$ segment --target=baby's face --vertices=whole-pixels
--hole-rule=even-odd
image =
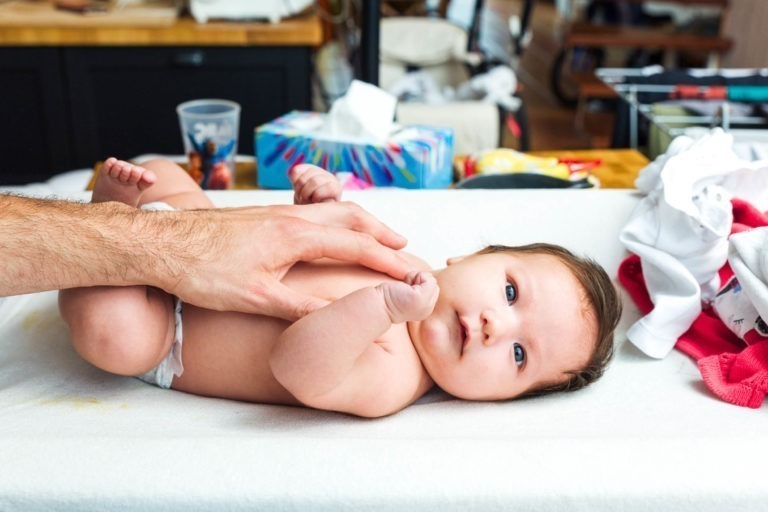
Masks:
[[[469,256],[449,261],[448,267],[435,273],[441,291],[434,312],[423,321],[410,323],[409,329],[415,347],[428,373],[442,389],[460,398],[476,400],[496,400],[512,398],[543,384],[550,385],[567,380],[566,371],[584,367],[594,347],[597,325],[593,314],[588,308],[583,289],[571,271],[556,257],[544,254],[528,254],[501,252]]]

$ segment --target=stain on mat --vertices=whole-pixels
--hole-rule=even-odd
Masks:
[[[69,396],[65,397],[59,397],[39,400],[41,405],[61,405],[68,406],[79,409],[87,409],[107,411],[122,409],[126,409],[130,406],[125,402],[116,403],[110,402],[104,402],[94,397],[74,397]]]
[[[33,331],[38,332],[47,331],[53,328],[59,329],[62,321],[60,316],[57,312],[49,310],[34,310],[27,314],[24,318],[22,323],[22,327],[25,332]]]

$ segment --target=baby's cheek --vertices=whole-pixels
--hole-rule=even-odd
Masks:
[[[434,353],[439,349],[443,348],[450,336],[450,332],[447,326],[437,321],[434,312],[422,322],[419,330],[420,338],[420,342],[424,349]]]

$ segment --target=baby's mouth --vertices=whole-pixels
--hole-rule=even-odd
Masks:
[[[462,355],[465,347],[467,343],[467,329],[464,323],[461,319],[457,313],[457,319],[459,324],[460,340],[460,356]]]

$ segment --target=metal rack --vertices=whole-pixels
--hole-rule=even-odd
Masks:
[[[601,68],[595,71],[599,79],[614,90],[620,98],[626,102],[629,108],[628,126],[630,147],[638,150],[639,142],[639,127],[641,117],[659,128],[672,137],[682,134],[689,126],[720,127],[729,132],[735,127],[768,127],[768,117],[753,115],[739,115],[733,112],[733,107],[736,102],[729,99],[706,99],[716,103],[716,115],[659,115],[653,111],[653,105],[659,102],[659,94],[668,97],[678,89],[679,84],[663,84],[637,83],[633,80],[650,77],[660,72],[660,67],[652,70],[639,68]],[[692,79],[699,77],[723,77],[722,84],[706,84],[697,86],[702,90],[702,95],[706,96],[706,88],[727,86],[728,78],[739,77],[756,77],[765,78],[765,85],[758,85],[765,88],[768,94],[768,69],[756,69],[752,70],[688,70]],[[685,124],[685,127],[673,126],[677,124]]]

